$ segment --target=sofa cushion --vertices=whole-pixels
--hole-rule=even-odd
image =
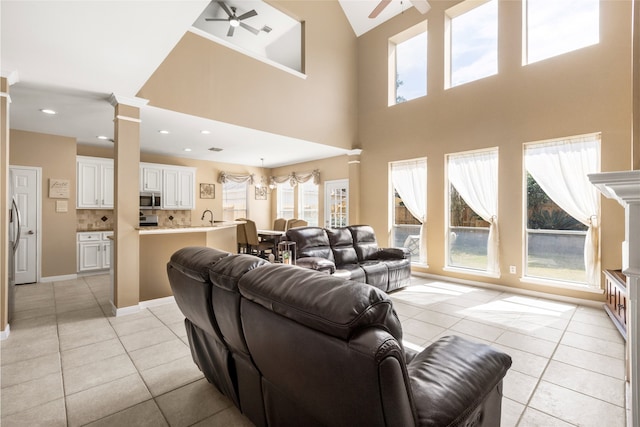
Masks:
[[[308,327],[345,340],[364,328],[375,326],[386,330],[398,340],[402,339],[402,332],[400,322],[387,295],[378,289],[363,283],[343,280],[318,272],[294,266],[272,264],[248,272],[240,279],[239,288],[242,296],[278,314]]]
[[[302,228],[296,228],[287,230],[286,235],[286,240],[297,242],[296,243],[297,258],[310,257],[319,257],[334,261],[333,253],[330,246],[329,239],[325,230],[325,229],[318,227],[304,227]]]
[[[343,264],[358,264],[358,257],[353,245],[353,239],[350,231],[346,228],[337,228],[335,229],[327,229],[326,231],[329,238],[330,245],[335,259],[336,266],[340,269]]]
[[[362,262],[368,259],[378,252],[379,248],[376,239],[375,233],[372,227],[367,225],[356,225],[347,227],[352,234],[353,244],[357,254],[358,261]]]
[[[232,255],[211,266],[208,272],[212,285],[212,290],[210,303],[216,315],[216,319],[225,342],[233,349],[239,352],[248,353],[240,326],[240,294],[238,288],[238,283],[240,279],[246,272],[270,263],[266,260],[247,254],[239,255]]]

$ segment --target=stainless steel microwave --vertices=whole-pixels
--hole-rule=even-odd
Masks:
[[[161,197],[160,193],[145,192],[140,194],[139,203],[139,209],[159,209],[161,206]]]

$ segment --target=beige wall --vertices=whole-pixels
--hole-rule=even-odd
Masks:
[[[41,202],[42,216],[42,249],[41,274],[43,278],[67,275],[76,273],[76,216],[75,212],[76,198],[76,140],[72,138],[15,130],[11,130],[10,135],[11,142],[10,157],[10,165],[19,166],[42,167],[42,198]],[[69,208],[68,212],[60,213],[55,212],[55,199],[48,198],[48,183],[50,178],[68,179],[72,185],[68,202]]]
[[[319,2],[285,1],[272,3],[281,9],[289,11],[291,15],[305,22],[305,79],[273,67],[191,33],[186,34],[139,92],[137,96],[150,100],[150,105],[251,128],[348,149],[352,148],[356,142],[357,85],[356,80],[356,38],[338,2]]]
[[[527,66],[521,66],[521,2],[501,1],[499,5],[499,74],[444,91],[444,10],[456,1],[432,2],[432,9],[426,16],[429,25],[428,50],[428,96],[387,108],[387,38],[426,18],[412,10],[360,37],[358,41],[359,69],[359,132],[363,150],[361,167],[362,181],[361,214],[363,221],[373,225],[381,241],[389,235],[388,198],[388,162],[427,156],[428,170],[428,269],[419,269],[429,273],[590,298],[602,298],[583,292],[573,292],[521,283],[518,275],[510,275],[508,265],[516,265],[521,272],[523,261],[523,186],[522,143],[602,131],[602,171],[625,170],[631,168],[631,19],[631,1],[601,1],[601,43]],[[444,154],[489,147],[499,147],[499,210],[502,277],[498,280],[444,272],[444,247],[445,225],[444,188]],[[620,245],[623,238],[623,210],[614,200],[602,199],[602,266],[606,269],[621,267]]]

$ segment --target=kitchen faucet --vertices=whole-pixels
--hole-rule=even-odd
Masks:
[[[213,212],[211,210],[207,209],[203,212],[201,219],[202,220],[206,219],[205,218],[206,213],[209,212],[211,214],[211,218],[209,222],[210,222],[211,226],[213,226],[214,221]]]

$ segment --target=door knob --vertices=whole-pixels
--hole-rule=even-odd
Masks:
[[[34,231],[33,230],[29,230],[27,233],[27,234],[32,235],[34,234]]]

